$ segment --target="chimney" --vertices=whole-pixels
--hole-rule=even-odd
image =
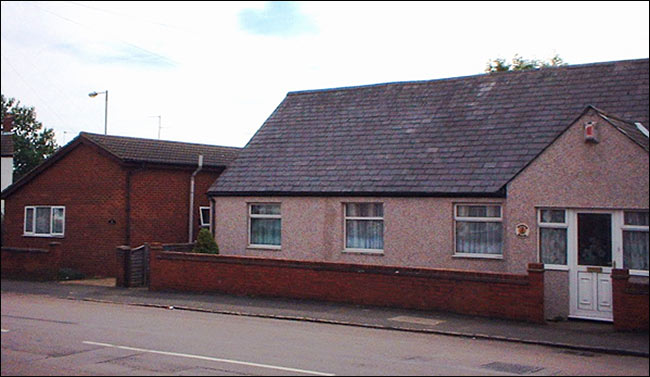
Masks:
[[[5,114],[5,116],[2,122],[2,127],[1,131],[7,132],[11,132],[13,128],[13,114]]]

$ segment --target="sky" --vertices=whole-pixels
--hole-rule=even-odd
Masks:
[[[82,131],[104,134],[105,94],[90,98],[88,93],[108,91],[108,134],[226,146],[244,147],[289,92],[415,80],[428,80],[482,74],[489,60],[501,57],[509,62],[515,54],[530,59],[548,60],[556,54],[570,64],[649,58],[649,2],[285,2],[59,2],[1,1],[1,92],[6,98],[17,98],[22,106],[35,107],[38,120],[55,131],[58,145],[65,145]]]

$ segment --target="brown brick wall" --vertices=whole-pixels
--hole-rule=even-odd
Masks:
[[[320,262],[310,262],[235,256],[189,254],[160,251],[152,249],[150,271],[150,290],[174,290],[204,292],[219,292],[233,294],[325,300],[358,304],[408,308],[428,310],[441,310],[474,315],[522,320],[534,322],[543,322],[543,270],[539,264],[531,264],[528,275],[522,275],[437,269],[412,268]]]
[[[177,243],[188,242],[188,213],[191,170],[167,169],[148,169],[135,171],[132,175],[131,182],[131,245],[135,247],[148,242]],[[193,240],[195,240],[200,228],[199,206],[209,206],[209,202],[206,192],[219,175],[219,172],[209,171],[200,171],[195,178],[195,184]]]
[[[11,195],[5,202],[5,231],[3,245],[11,247],[46,249],[49,242],[54,240],[60,242],[62,267],[70,267],[80,271],[89,276],[112,276],[115,268],[115,246],[124,243],[126,225],[125,206],[125,172],[115,160],[97,152],[94,148],[81,144]],[[65,235],[61,238],[23,236],[24,207],[32,205],[65,205]]]
[[[82,143],[13,193],[6,201],[3,246],[19,248],[35,248],[46,249],[49,242],[54,240],[61,243],[61,267],[71,267],[89,276],[115,276],[117,269],[116,246],[127,244],[136,247],[153,240],[167,243],[188,242],[188,214],[190,177],[193,169],[163,168],[141,168],[127,167],[98,149]],[[65,233],[63,237],[23,237],[24,207],[32,205],[65,205]],[[206,192],[221,172],[205,170],[196,175],[194,214],[194,237],[199,233],[199,206],[209,206],[209,201]],[[127,182],[130,189],[130,215],[127,219]],[[127,237],[128,227],[131,231]]]
[[[649,330],[649,287],[647,283],[640,283],[630,282],[630,278],[629,271],[624,269],[613,269],[612,274],[612,284],[614,327],[619,331],[642,330]]]
[[[60,267],[61,257],[61,251],[59,242],[50,242],[47,249],[35,249],[2,247],[1,252],[1,272],[3,278],[13,278],[33,280],[52,280],[56,279]]]

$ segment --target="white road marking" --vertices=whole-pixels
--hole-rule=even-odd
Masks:
[[[145,349],[102,343],[88,341],[84,341],[81,343],[92,345],[128,350],[132,351],[149,353],[189,358],[226,363],[257,367],[291,372],[323,376],[335,376],[335,374],[326,373],[314,371],[298,369],[278,366],[254,363],[235,360],[215,358],[211,357],[196,355],[171,352]]]

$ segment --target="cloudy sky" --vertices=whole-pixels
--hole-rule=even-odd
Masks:
[[[648,58],[649,41],[648,2],[505,3],[491,2],[341,3],[295,2],[65,2],[1,1],[1,94],[20,100],[22,105],[35,106],[40,122],[55,130],[58,144],[67,143],[81,131],[104,133],[104,94],[90,99],[87,93],[108,91],[108,134],[158,139],[160,119],[160,139],[243,147],[284,98],[287,92],[388,82],[433,79],[481,74],[490,58],[511,59],[516,53],[526,58],[547,59],[558,53],[569,64]]]

